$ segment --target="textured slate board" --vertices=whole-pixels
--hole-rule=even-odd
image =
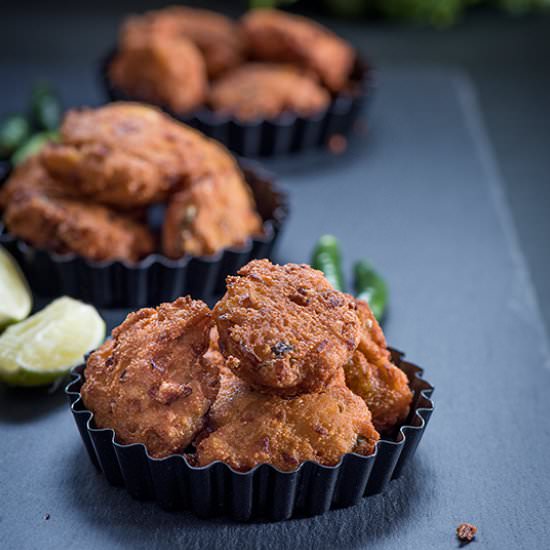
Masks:
[[[184,513],[167,514],[152,504],[135,502],[124,491],[111,488],[88,462],[62,395],[47,396],[2,392],[0,414],[0,548],[55,548],[72,543],[79,548],[184,546],[191,549],[215,548],[445,548],[458,547],[453,531],[460,521],[471,521],[480,527],[475,548],[542,548],[547,544],[550,479],[546,454],[550,449],[550,431],[546,416],[550,378],[550,359],[538,309],[492,157],[468,79],[450,70],[390,70],[382,75],[379,93],[371,112],[368,140],[364,128],[343,157],[319,154],[272,164],[292,189],[293,217],[281,244],[280,261],[307,261],[313,241],[323,232],[333,232],[343,240],[347,266],[356,258],[367,255],[387,277],[392,291],[392,308],[385,328],[390,343],[406,351],[409,358],[425,367],[427,377],[436,387],[436,411],[410,471],[385,494],[368,499],[355,508],[333,512],[321,517],[278,524],[240,525],[224,520],[204,522]],[[120,321],[124,312],[111,312],[107,317],[112,324]]]

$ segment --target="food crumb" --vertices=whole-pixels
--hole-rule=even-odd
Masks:
[[[328,147],[331,153],[337,155],[342,154],[347,148],[347,139],[343,135],[339,134],[334,134],[329,138],[328,143]]]
[[[48,520],[49,520],[51,516],[49,515],[51,514],[47,513],[43,516],[43,519],[47,521]]]
[[[477,531],[477,527],[472,524],[468,523],[463,523],[458,526],[456,530],[456,534],[459,540],[463,542],[469,543],[473,540],[475,536]]]

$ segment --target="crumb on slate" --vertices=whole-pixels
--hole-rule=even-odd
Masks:
[[[472,524],[468,523],[463,523],[458,526],[456,530],[456,534],[459,540],[463,542],[468,543],[472,541],[475,537],[477,531],[477,527]]]
[[[334,134],[329,138],[328,143],[328,147],[331,153],[337,155],[342,154],[347,148],[347,139],[343,135],[339,134]]]

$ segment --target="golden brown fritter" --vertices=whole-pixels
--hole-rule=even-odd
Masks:
[[[210,428],[212,424],[210,418],[212,415],[217,418],[222,414],[222,411],[231,407],[239,393],[243,390],[249,391],[249,386],[243,381],[234,375],[232,371],[227,367],[225,359],[221,353],[219,347],[219,335],[215,324],[210,331],[210,336],[209,347],[206,353],[202,356],[201,361],[204,367],[217,375],[216,396],[209,411],[207,426],[207,432],[211,431]],[[208,434],[200,434],[199,438],[200,440]]]
[[[369,362],[377,364],[382,364],[391,361],[391,355],[388,349],[385,337],[381,327],[367,302],[363,300],[356,299],[357,312],[361,323],[361,330],[358,349],[366,357]]]
[[[254,200],[240,171],[236,168],[231,171],[206,177],[171,197],[166,210],[163,228],[163,253],[169,257],[178,258],[186,254],[198,256],[211,255],[223,248],[242,245],[251,236],[260,234],[262,230],[262,220],[255,210]]]
[[[108,69],[111,81],[121,90],[131,97],[168,108],[177,113],[185,113],[194,109],[204,101],[207,87],[206,67],[202,54],[194,43],[182,34],[152,32],[152,27],[145,17],[130,17],[120,31],[118,50]]]
[[[85,381],[81,391],[84,405],[94,413],[96,427],[114,429],[118,441],[125,443],[143,443],[152,457],[161,457],[183,452],[205,424],[205,416],[217,390],[217,373],[211,369],[205,369],[200,360],[207,349],[212,322],[209,308],[202,302],[185,297],[170,303],[161,304],[157,309],[146,308],[130,314],[122,324],[113,330],[112,338],[89,357],[85,371]]]
[[[41,165],[39,157],[33,157],[16,169],[2,190],[0,200],[4,213],[3,220],[10,233],[38,247],[61,253],[73,252],[92,260],[120,260],[135,261],[153,252],[154,242],[152,235],[146,226],[135,221],[129,216],[92,203],[78,200],[73,189],[50,177]]]
[[[70,111],[65,118],[61,131],[61,143],[48,146],[36,157],[16,170],[0,197],[0,203],[6,206],[13,196],[38,192],[42,195],[10,208],[10,219],[14,232],[38,246],[48,246],[58,250],[72,250],[92,259],[136,259],[152,251],[152,238],[143,225],[129,225],[130,220],[140,221],[139,215],[147,204],[173,196],[167,209],[163,234],[164,253],[177,259],[185,254],[210,255],[225,247],[242,245],[249,237],[262,233],[262,221],[255,209],[254,199],[234,158],[222,145],[171,119],[156,109],[132,103],[114,103],[101,108]],[[49,231],[39,232],[40,217],[24,228],[21,219],[31,211],[47,218]],[[94,201],[135,215],[117,213],[89,202]],[[66,215],[66,223],[61,224],[58,218]],[[89,238],[98,242],[84,244]]]
[[[219,350],[219,335],[217,329],[215,325],[213,325],[210,331],[209,338],[209,346],[206,352],[202,357],[203,362],[207,365],[213,364],[216,369],[220,365],[225,364],[225,361]]]
[[[0,189],[0,209],[4,210],[12,199],[26,195],[38,193],[47,195],[51,197],[68,198],[73,198],[78,196],[77,192],[71,184],[66,184],[49,176],[48,172],[44,168],[40,160],[40,155],[36,155],[31,157],[14,169],[8,179]]]
[[[119,207],[140,206],[164,200],[170,192],[186,185],[192,180],[209,173],[224,163],[233,166],[234,161],[227,151],[198,132],[172,119],[157,109],[140,104],[119,102],[95,109],[72,110],[66,115],[61,128],[61,143],[49,146],[42,153],[42,161],[51,175],[63,181],[69,182],[83,194],[99,202]]]
[[[289,399],[258,393],[248,388],[242,382],[236,381],[237,391],[233,386],[228,398],[223,401],[224,405],[212,410],[210,416],[210,434],[199,442],[197,448],[197,458],[199,465],[206,465],[217,460],[222,461],[238,471],[246,471],[261,463],[268,463],[284,471],[294,470],[300,463],[309,460],[326,465],[335,465],[345,453],[354,452],[365,455],[371,454],[379,437],[371,422],[369,411],[364,402],[344,386],[332,385],[319,393],[305,394]]]
[[[284,112],[291,112],[304,116],[309,116],[323,110],[328,106],[330,99],[328,92],[309,77],[290,66],[265,63],[249,63],[227,73],[212,85],[208,101],[214,110],[224,113],[230,113],[242,120],[249,120],[257,118],[273,118]]]
[[[359,341],[360,324],[354,299],[350,296],[334,290],[322,273],[306,265],[287,264],[283,266],[273,265],[267,260],[257,260],[249,263],[239,271],[237,276],[227,278],[227,292],[213,310],[220,337],[220,348],[227,360],[228,366],[241,378],[262,390],[285,395],[296,395],[302,392],[320,391],[343,364],[350,359]]]
[[[409,387],[407,377],[403,371],[391,363],[391,357],[386,345],[385,338],[379,325],[366,302],[357,299],[357,307],[362,326],[360,342],[357,350],[344,367],[346,378],[346,383],[351,390],[364,399],[372,415],[373,423],[378,431],[387,432],[407,418],[412,400],[412,393]]]
[[[210,409],[208,417],[208,427],[210,432],[214,429],[226,424],[240,415],[240,411],[249,404],[250,400],[258,393],[248,384],[234,374],[227,366],[225,359],[217,347],[211,345],[211,347],[205,355],[203,359],[208,362],[210,367],[215,369],[219,376],[218,391],[215,399]]]
[[[242,19],[242,26],[250,48],[251,55],[256,59],[277,62],[290,62],[312,70],[331,91],[337,92],[347,87],[355,58],[354,51],[348,43],[324,27],[306,18],[270,9],[257,9],[246,14]]]
[[[246,46],[242,32],[238,25],[228,18],[218,13],[208,10],[179,6],[171,6],[160,10],[148,12],[140,17],[135,17],[128,20],[128,25],[137,20],[147,25],[149,35],[154,34],[164,36],[185,37],[192,41],[199,49],[204,57],[209,77],[214,78],[223,72],[242,63],[246,52]]]
[[[250,404],[251,400],[256,400],[259,404],[267,394],[260,392],[237,376],[229,369],[224,358],[219,349],[210,348],[203,358],[219,375],[219,390],[209,412],[209,430],[222,426],[240,416],[241,412]],[[323,390],[330,387],[337,386],[346,386],[344,372],[341,367]],[[288,400],[288,398],[281,397],[280,400]]]

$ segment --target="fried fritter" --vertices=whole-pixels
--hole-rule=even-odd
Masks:
[[[163,228],[163,253],[169,257],[178,258],[189,253],[196,256],[211,255],[223,248],[242,245],[251,236],[260,234],[262,229],[262,220],[255,210],[253,198],[240,172],[236,168],[234,171],[218,174],[203,178],[184,190],[173,195],[170,199],[166,210]]]
[[[160,10],[148,12],[142,16],[129,19],[128,26],[133,21],[138,20],[147,23],[149,34],[155,34],[164,36],[185,37],[191,40],[199,49],[204,57],[209,77],[214,78],[226,70],[239,65],[244,59],[246,47],[242,32],[238,25],[228,18],[218,13],[208,10],[179,6],[172,6]]]
[[[92,203],[77,200],[74,191],[48,176],[40,163],[39,158],[30,159],[15,171],[2,190],[0,201],[4,210],[3,220],[9,232],[37,247],[61,253],[73,252],[91,260],[120,260],[135,261],[153,252],[154,246],[153,236],[145,225],[136,222],[129,216]]]
[[[212,323],[209,309],[204,303],[185,297],[170,303],[161,304],[157,309],[146,308],[130,314],[122,324],[113,330],[112,338],[89,357],[85,371],[85,381],[81,391],[84,405],[94,413],[96,427],[114,429],[117,440],[123,443],[143,443],[152,457],[161,457],[183,452],[205,424],[205,416],[217,391],[218,375],[213,369],[206,369],[199,360],[209,346],[209,335]]]
[[[226,424],[240,416],[241,412],[250,404],[251,400],[255,400],[259,403],[269,396],[264,393],[259,392],[232,372],[228,367],[224,358],[219,349],[210,349],[203,358],[219,375],[219,389],[215,400],[209,412],[209,427],[210,431]],[[335,386],[345,386],[345,374],[341,367],[324,389]],[[288,398],[274,396],[281,400],[288,400]]]
[[[407,377],[403,371],[391,363],[391,357],[386,345],[385,338],[379,325],[366,302],[357,299],[357,308],[362,327],[360,342],[358,348],[351,359],[345,364],[344,369],[346,377],[346,383],[353,392],[363,398],[372,414],[373,424],[379,432],[387,432],[407,418],[412,400],[412,393],[409,387]]]
[[[221,370],[224,369],[228,371],[225,366],[225,359],[221,354],[219,348],[219,337],[217,329],[214,324],[211,328],[209,335],[209,345],[207,350],[200,359],[204,367],[204,368],[212,370],[218,374],[221,379]],[[220,380],[218,380],[218,388],[219,390]]]
[[[348,43],[324,27],[306,18],[270,9],[257,9],[246,14],[242,19],[242,26],[250,47],[251,55],[256,59],[277,62],[290,62],[312,70],[331,91],[338,92],[346,87],[353,67],[355,56],[353,49]]]
[[[238,376],[259,389],[288,396],[306,392],[320,391],[337,372],[340,367],[350,359],[359,341],[360,324],[354,299],[348,295],[334,290],[322,273],[306,265],[287,264],[283,266],[273,265],[267,260],[257,260],[249,263],[239,271],[237,276],[227,278],[227,292],[213,310],[220,337],[220,348],[227,360],[228,365]]]
[[[10,201],[22,196],[36,193],[45,194],[50,197],[67,198],[76,198],[78,194],[74,187],[51,177],[44,168],[40,160],[40,155],[34,155],[14,169],[6,182],[0,188],[0,209],[6,209]]]
[[[208,427],[209,431],[211,425],[210,416],[219,418],[223,410],[230,408],[234,402],[236,397],[244,390],[250,391],[250,387],[243,381],[233,374],[233,372],[227,367],[225,359],[221,353],[219,347],[219,335],[215,325],[211,328],[209,347],[206,353],[202,356],[201,360],[205,368],[212,372],[216,373],[218,377],[216,392],[216,396],[209,411]]]
[[[309,460],[326,465],[336,465],[344,453],[354,452],[364,455],[371,454],[379,437],[371,422],[369,411],[364,402],[344,386],[331,385],[319,393],[305,394],[289,399],[259,393],[252,390],[237,380],[227,393],[227,398],[210,412],[210,428],[212,432],[197,444],[197,458],[199,465],[206,465],[217,460],[222,461],[236,470],[245,471],[261,463],[268,463],[284,471],[294,470],[300,463]]]
[[[172,119],[157,109],[136,103],[113,103],[100,108],[68,111],[61,128],[61,143],[52,145],[42,151],[42,161],[51,175],[63,181],[69,182],[83,194],[99,202],[119,207],[140,206],[164,200],[170,192],[184,187],[193,179],[209,173],[223,164],[234,166],[234,161],[227,151],[198,132]]]
[[[146,18],[138,17],[130,17],[122,28],[120,33],[118,50],[108,69],[111,81],[121,90],[132,97],[166,107],[177,113],[185,113],[193,110],[204,101],[207,87],[206,67],[202,54],[194,43],[182,34],[154,32]]]
[[[330,99],[328,92],[314,81],[291,66],[265,63],[249,63],[227,73],[212,85],[208,101],[214,110],[225,113],[230,113],[242,120],[249,120],[257,118],[272,118],[286,111],[291,112],[304,116],[308,116],[321,111],[328,106]]]

